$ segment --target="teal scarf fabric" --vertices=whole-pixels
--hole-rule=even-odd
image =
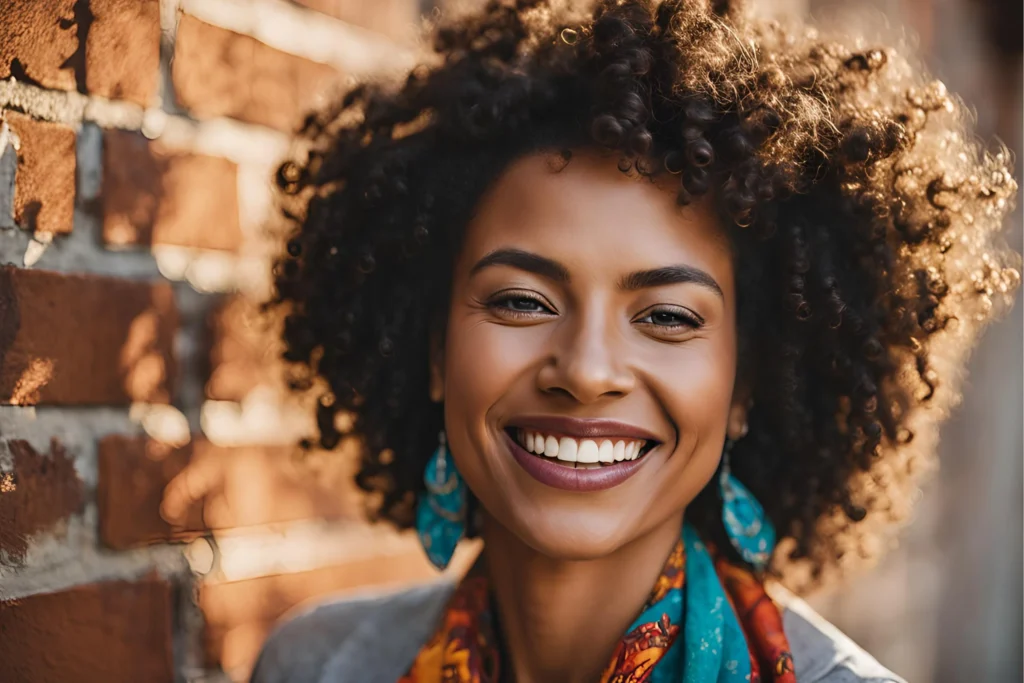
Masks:
[[[761,582],[747,570],[715,558],[690,525],[685,525],[643,609],[619,643],[601,677],[599,683],[758,683],[763,672],[767,683],[795,683],[792,661],[778,609],[767,596]],[[495,617],[487,576],[471,575],[463,579],[447,607],[441,624],[399,683],[502,683],[503,660],[495,633]]]
[[[666,596],[646,609],[629,628],[631,632],[668,614],[670,623],[683,624],[682,646],[671,647],[655,668],[650,679],[651,683],[707,683],[713,681],[720,683],[744,683],[751,680],[751,664],[745,636],[717,575],[709,552],[690,525],[685,524],[682,537],[685,549],[685,588],[671,590]]]

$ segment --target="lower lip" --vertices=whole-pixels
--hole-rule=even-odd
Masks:
[[[635,474],[646,461],[648,453],[638,459],[604,466],[597,468],[576,468],[558,464],[556,460],[540,457],[528,452],[505,432],[505,438],[516,461],[525,471],[542,484],[559,489],[583,492],[598,491],[612,488],[622,483]]]

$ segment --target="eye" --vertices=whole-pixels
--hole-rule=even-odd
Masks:
[[[660,306],[648,310],[638,318],[634,319],[634,323],[649,326],[657,333],[671,333],[691,331],[703,327],[704,321],[702,317],[686,308],[675,306]]]
[[[528,297],[519,296],[506,298],[500,301],[500,305],[510,310],[521,312],[542,312],[548,309],[538,301]]]
[[[553,307],[544,299],[536,293],[520,291],[504,291],[496,294],[486,302],[488,307],[500,316],[515,319],[543,317],[554,314]]]

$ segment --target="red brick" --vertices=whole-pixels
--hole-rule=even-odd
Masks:
[[[7,111],[3,115],[12,131],[16,134],[20,142],[18,153],[14,203],[15,221],[25,229],[55,233],[68,233],[72,231],[75,199],[76,137],[74,130],[64,125],[33,120],[25,115]]]
[[[315,105],[317,97],[330,88],[338,73],[333,68],[279,51],[252,38],[206,24],[185,14],[178,25],[172,72],[172,79],[179,103],[201,119],[225,116],[290,132],[300,124],[305,113]]]
[[[294,458],[295,449],[287,447],[218,447],[202,439],[179,450],[143,437],[109,436],[101,441],[99,449],[99,479],[97,493],[101,539],[109,547],[120,549],[151,543],[190,540],[208,531],[315,518],[333,519],[361,517],[362,507],[353,483],[350,460],[339,454],[331,454],[329,468],[315,468]]]
[[[0,402],[21,405],[46,404],[124,404],[134,401],[166,403],[172,398],[176,369],[172,340],[179,324],[172,288],[166,283],[155,284],[94,276],[73,275],[8,267],[0,268]]]
[[[242,401],[250,391],[259,386],[283,387],[285,368],[280,358],[281,346],[278,326],[273,324],[254,302],[242,296],[228,297],[211,313],[209,324],[212,340],[210,355],[211,374],[206,385],[206,397],[217,400]]]
[[[61,444],[53,438],[48,454],[38,453],[27,441],[11,440],[6,445],[13,458],[13,470],[4,478],[9,484],[0,489],[0,550],[11,564],[19,564],[24,558],[30,536],[49,529],[81,509],[83,501],[83,490],[74,465]]]
[[[293,0],[293,2],[349,23],[374,31],[401,42],[410,41],[415,35],[419,18],[419,0],[377,0],[373,3],[362,0]]]
[[[108,129],[104,134],[103,167],[103,233],[106,244],[119,246],[165,244],[209,249],[236,250],[242,240],[239,218],[237,167],[233,162],[222,158],[173,151],[136,133]]]
[[[167,582],[156,578],[148,578],[136,583],[121,581],[86,585],[55,593],[42,594],[0,604],[0,666],[4,680],[45,683],[64,681],[80,683],[171,683],[174,679],[172,653],[172,588]]]
[[[207,583],[200,586],[199,603],[206,621],[206,648],[208,663],[212,666],[221,665],[235,680],[246,678],[267,635],[281,616],[297,605],[349,591],[371,587],[396,587],[436,578],[437,572],[418,548],[396,555],[371,557],[315,570],[223,583]]]
[[[18,80],[36,83],[47,88],[76,90],[76,64],[81,65],[78,53],[78,34],[80,29],[75,12],[76,0],[0,0],[0,78],[15,76]]]
[[[182,517],[181,522],[173,527],[161,518],[159,511],[165,485],[188,466],[192,448],[177,449],[140,437],[128,437],[116,435],[106,437],[100,442],[99,451],[97,500],[100,538],[109,548],[120,549],[168,540],[186,540],[202,534],[204,527],[201,508],[190,510]]]
[[[126,100],[145,106],[155,103],[158,88],[160,39],[159,0],[90,0],[89,5],[94,18],[88,32],[85,54],[86,87],[88,91],[108,98]]]
[[[159,0],[0,0],[0,78],[12,77],[48,88],[95,93],[109,98],[124,99],[143,105],[153,104],[157,93],[159,66]]]

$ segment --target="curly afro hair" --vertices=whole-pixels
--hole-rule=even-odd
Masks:
[[[453,260],[477,200],[514,159],[533,152],[553,152],[570,164],[573,149],[612,151],[624,172],[674,178],[680,205],[710,193],[735,248],[741,374],[753,392],[748,435],[733,448],[733,471],[760,499],[783,539],[775,569],[802,566],[814,577],[876,551],[888,525],[907,516],[919,475],[932,465],[937,425],[957,399],[959,369],[983,324],[1006,308],[1018,283],[1017,258],[999,234],[1016,192],[1005,150],[986,150],[971,138],[966,108],[896,49],[825,38],[809,26],[788,27],[754,17],[724,0],[599,0],[587,11],[535,0],[506,0],[434,28],[434,55],[399,84],[369,83],[352,88],[335,106],[306,120],[301,158],[284,164],[277,175],[291,235],[275,270],[276,300],[285,317],[283,334],[294,387],[323,391],[316,408],[320,448],[333,449],[344,436],[360,449],[359,486],[375,495],[374,515],[408,527],[443,414],[428,398],[428,347],[432,332],[443,328]],[[709,486],[686,513],[706,537],[721,540],[720,501]]]

